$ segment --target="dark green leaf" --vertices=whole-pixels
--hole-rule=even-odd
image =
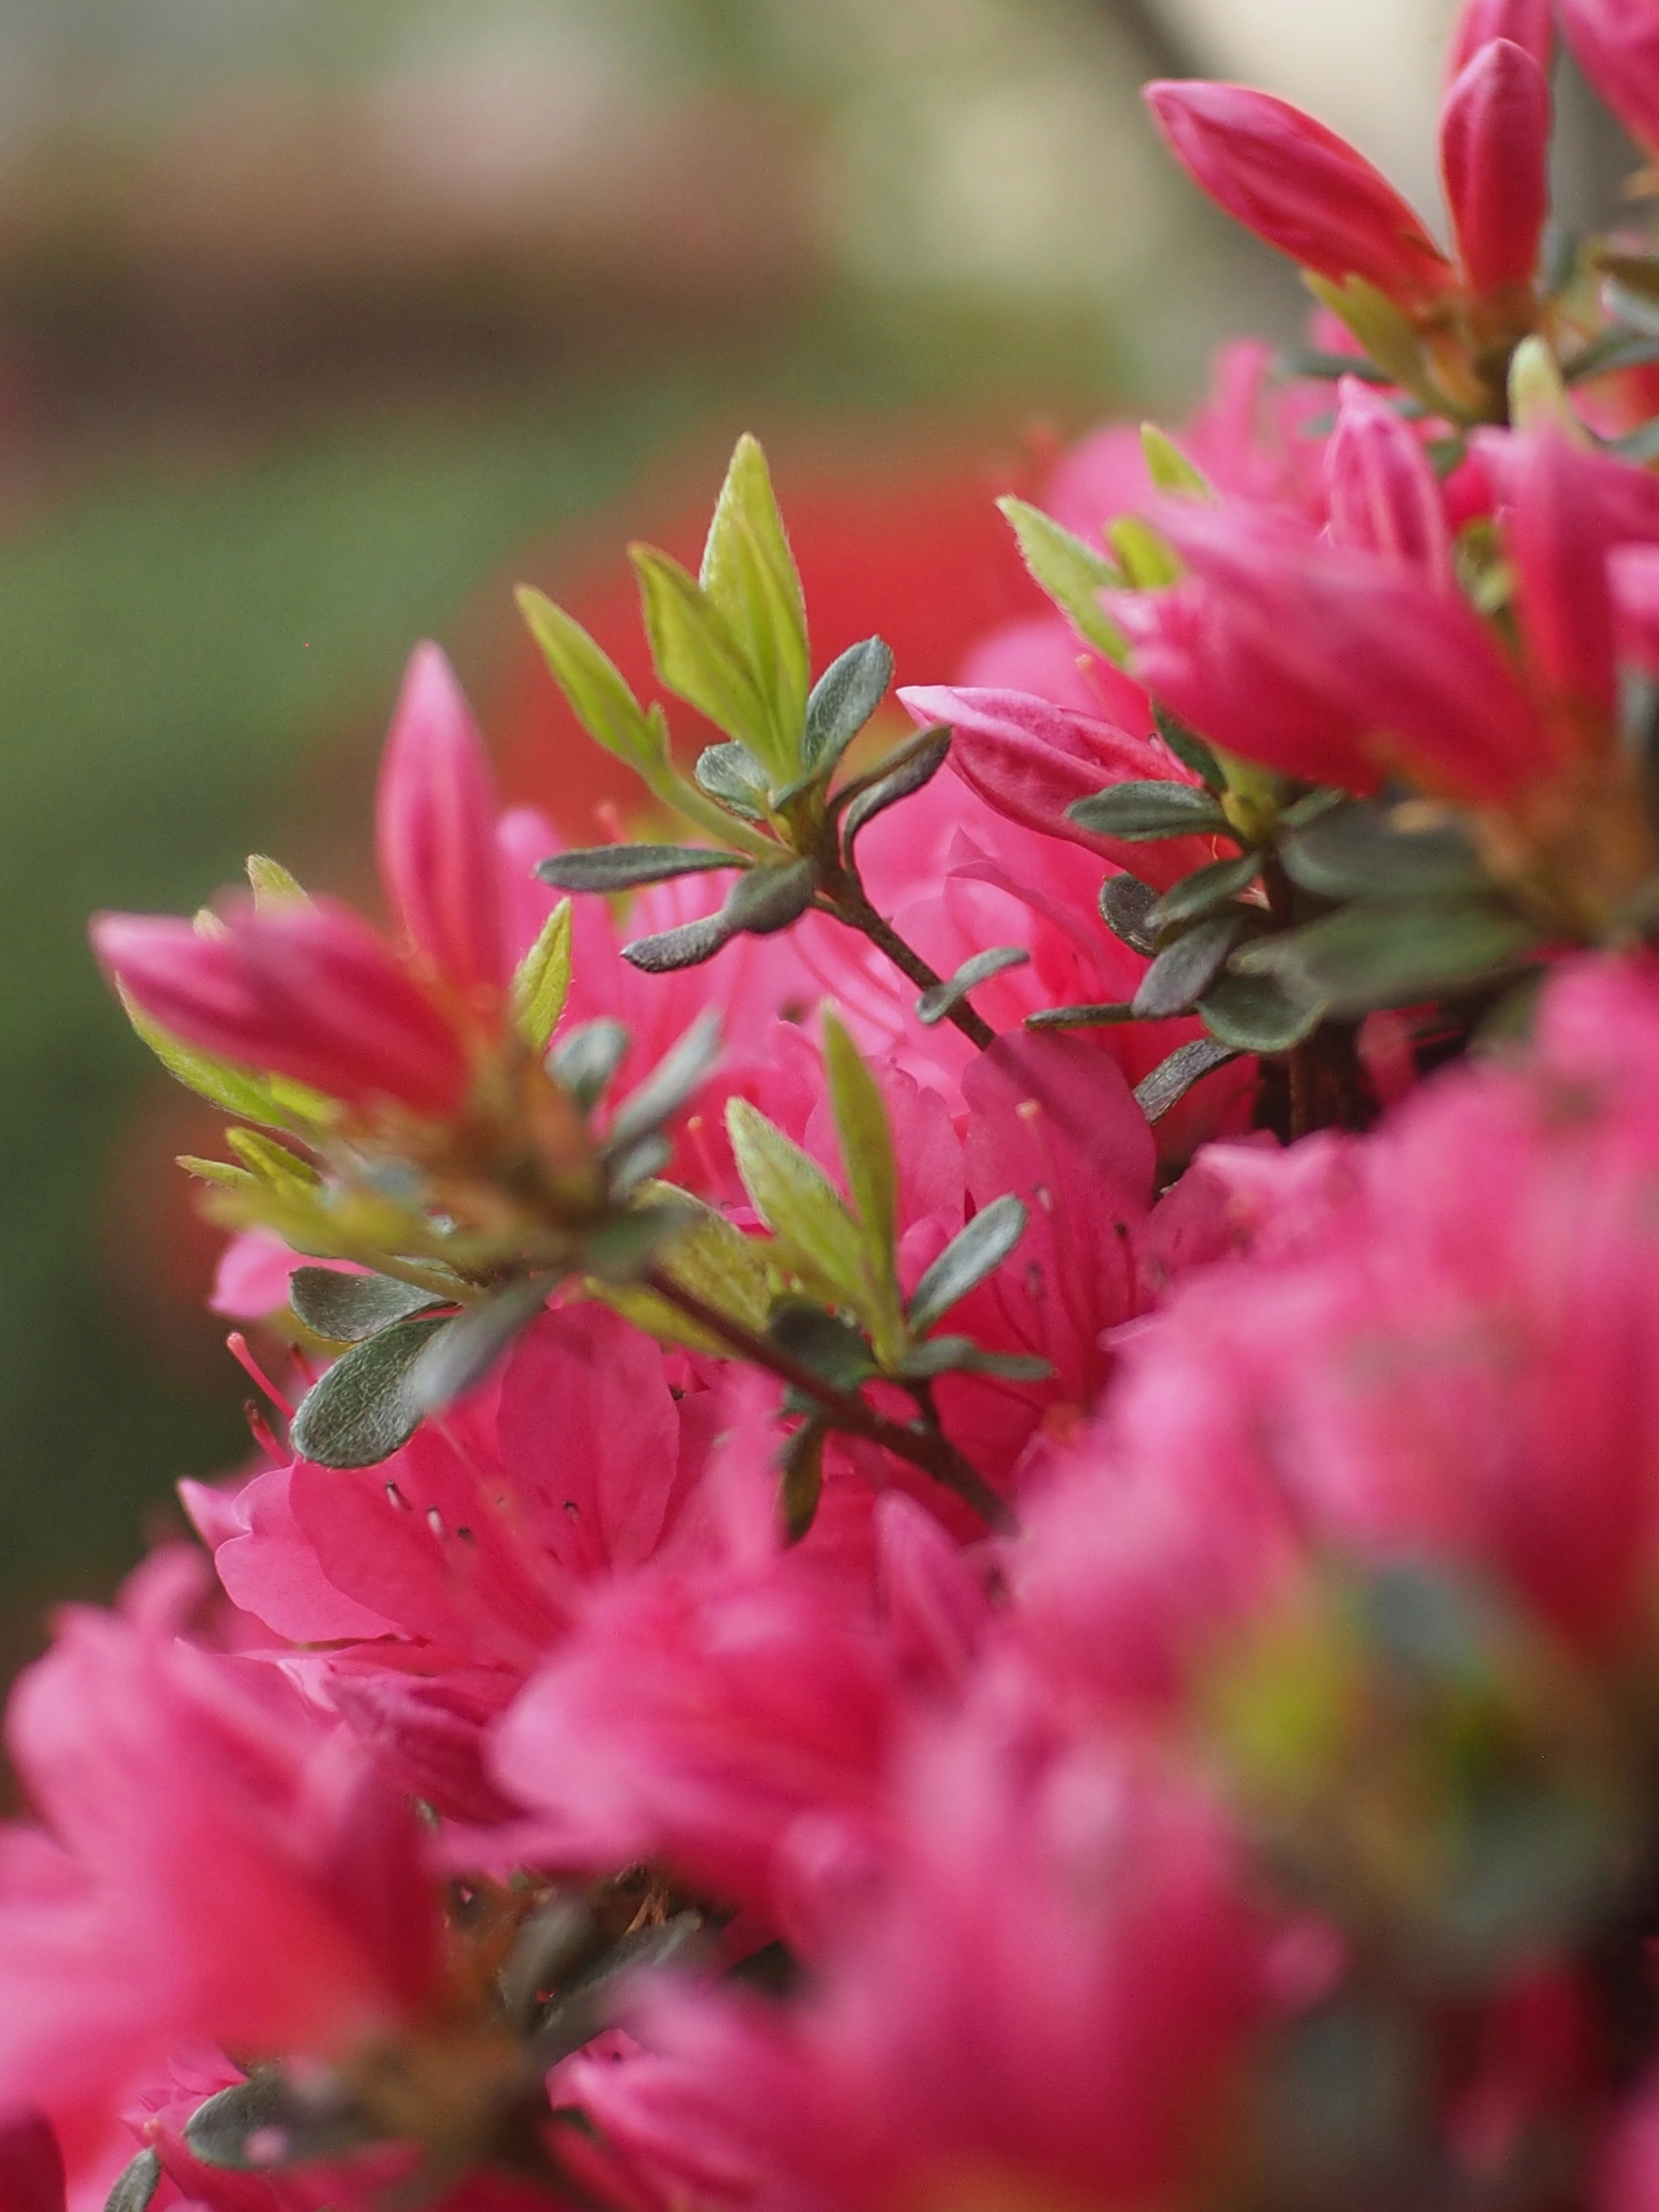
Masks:
[[[622,946],[622,957],[641,971],[650,974],[666,973],[702,963],[721,950],[734,933],[722,915],[716,914]]]
[[[1281,829],[1298,830],[1320,817],[1332,808],[1349,804],[1347,794],[1334,787],[1317,787],[1307,792],[1284,808],[1279,817]]]
[[[809,1417],[791,1434],[784,1447],[779,1464],[779,1504],[787,1543],[792,1546],[802,1540],[811,1530],[817,1509],[823,1485],[823,1462],[826,1431],[823,1422]]]
[[[546,1062],[550,1073],[569,1091],[578,1105],[585,1113],[602,1097],[628,1052],[630,1034],[622,1023],[603,1016],[572,1030],[555,1045]]]
[[[603,1931],[586,1897],[571,1890],[557,1895],[520,1921],[511,1950],[497,1978],[497,1990],[509,2019],[521,2029],[531,2027],[544,2006],[542,1993],[562,1984],[604,1949]]]
[[[429,1290],[422,1290],[385,1276],[346,1274],[328,1267],[306,1267],[295,1269],[289,1279],[290,1304],[297,1318],[315,1335],[330,1342],[356,1344],[373,1336],[395,1322],[445,1303]]]
[[[775,1306],[769,1320],[768,1335],[784,1352],[837,1389],[853,1389],[878,1373],[877,1364],[864,1337],[855,1328],[817,1306],[799,1300],[784,1300]]]
[[[693,768],[696,781],[708,795],[750,821],[761,820],[765,811],[769,791],[764,772],[747,747],[735,742],[728,742],[705,748]]]
[[[1197,1081],[1238,1055],[1237,1050],[1209,1036],[1192,1041],[1172,1054],[1137,1085],[1133,1094],[1149,1123],[1156,1123],[1179,1102]]]
[[[1066,810],[1069,818],[1091,833],[1130,842],[1146,842],[1183,835],[1233,835],[1228,818],[1212,795],[1201,788],[1160,780],[1140,780],[1121,782],[1095,795],[1074,802]]]
[[[340,2156],[380,2139],[383,2132],[343,2087],[326,2083],[304,2089],[275,2069],[262,2071],[207,2100],[193,2114],[185,2128],[185,2148],[201,2165],[232,2171],[260,2171]]]
[[[804,760],[806,766],[820,775],[833,767],[849,743],[873,715],[892,681],[895,663],[890,649],[880,637],[872,637],[851,647],[827,667],[812,690],[806,710]]]
[[[1082,1005],[1044,1009],[1026,1017],[1025,1027],[1035,1030],[1084,1028],[1118,1024],[1140,1018],[1132,1003],[1109,1003],[1096,1005]]]
[[[1645,466],[1659,458],[1659,417],[1648,421],[1612,441],[1612,449],[1623,459],[1635,465]]]
[[[683,1107],[718,1063],[721,1049],[721,1016],[712,1007],[701,1013],[651,1072],[618,1106],[610,1122],[607,1141],[612,1151],[620,1152],[657,1129]]]
[[[515,1283],[501,1291],[468,1308],[428,1346],[410,1373],[408,1389],[422,1416],[447,1406],[482,1381],[520,1332],[543,1310],[553,1279],[545,1274]]]
[[[660,1174],[672,1158],[672,1146],[667,1139],[654,1130],[619,1152],[611,1149],[608,1164],[608,1188],[612,1200],[619,1201],[632,1194],[641,1183]]]
[[[1218,978],[1198,1002],[1198,1011],[1212,1038],[1243,1053],[1276,1053],[1290,1050],[1316,1029],[1325,1010],[1321,1001],[1294,996],[1277,977],[1225,974]]]
[[[1147,912],[1146,921],[1155,930],[1160,932],[1172,926],[1200,920],[1213,914],[1248,888],[1260,873],[1261,858],[1249,852],[1237,860],[1218,861],[1193,872],[1161,896]]]
[[[1162,739],[1176,758],[1199,776],[1206,789],[1218,799],[1228,788],[1225,774],[1208,743],[1155,700],[1152,702],[1155,725]]]
[[[906,1315],[913,1332],[925,1332],[1006,1260],[1016,1247],[1027,1225],[1027,1209],[1018,1196],[1009,1193],[979,1211],[925,1272],[917,1283]]]
[[[950,750],[952,732],[943,727],[921,732],[887,757],[876,769],[837,796],[837,803],[851,799],[842,817],[843,848],[850,861],[854,842],[864,828],[880,813],[923,788],[944,764]]]
[[[1360,902],[1297,931],[1261,939],[1239,951],[1233,964],[1239,974],[1277,974],[1294,994],[1324,1000],[1334,1013],[1352,1013],[1415,1001],[1490,983],[1514,971],[1540,941],[1536,929],[1494,900]]]
[[[1299,886],[1322,897],[1413,899],[1477,890],[1483,882],[1482,870],[1468,838],[1454,821],[1419,805],[1397,808],[1358,800],[1332,806],[1283,839],[1279,854],[1286,871]]]
[[[1122,941],[1149,958],[1156,951],[1156,935],[1147,924],[1147,915],[1158,896],[1153,888],[1126,872],[1107,876],[1097,896],[1101,915],[1109,927]]]
[[[537,2072],[543,2073],[591,2041],[615,2021],[628,1987],[636,1976],[669,1966],[699,1950],[704,1920],[699,1912],[686,1910],[659,1925],[642,1927],[621,1938],[604,1956],[560,1990],[526,2047],[526,2057]]]
[[[1659,333],[1616,325],[1601,333],[1562,368],[1564,380],[1571,385],[1589,378],[1650,365],[1659,360]]]
[[[740,856],[710,848],[661,844],[617,844],[556,854],[538,864],[534,872],[543,882],[567,892],[613,893],[700,872],[742,867],[746,865]]]
[[[950,1372],[979,1373],[1009,1381],[1036,1382],[1046,1379],[1054,1372],[1049,1362],[1036,1356],[1003,1353],[986,1350],[963,1335],[947,1335],[931,1338],[908,1349],[896,1371],[909,1381],[926,1381]]]
[[[147,2148],[137,2154],[117,2179],[106,2199],[105,2212],[147,2212],[158,2190],[162,2175],[159,2158],[154,2148]]]
[[[1189,1011],[1220,972],[1245,926],[1243,916],[1231,911],[1203,920],[1164,946],[1144,975],[1132,1003],[1136,1018],[1142,1019],[1166,1018]]]
[[[951,976],[925,991],[917,1002],[916,1012],[923,1025],[934,1026],[952,1012],[978,986],[1006,969],[1030,963],[1030,951],[1015,945],[989,949],[969,958]]]
[[[1334,381],[1350,375],[1377,386],[1386,386],[1390,380],[1385,373],[1364,356],[1309,348],[1291,348],[1279,354],[1274,365],[1279,374],[1285,377]]]
[[[289,1433],[295,1455],[326,1467],[346,1468],[377,1464],[405,1443],[418,1425],[423,1410],[411,1387],[412,1370],[434,1338],[452,1325],[447,1318],[416,1317],[394,1325],[349,1350],[313,1385],[297,1409]]]
[[[776,866],[756,866],[734,884],[717,917],[727,933],[773,934],[790,927],[811,905],[817,887],[817,865],[809,859],[798,859]]]
[[[638,1279],[662,1245],[686,1224],[687,1211],[677,1199],[665,1199],[662,1202],[633,1207],[587,1234],[583,1245],[583,1271],[603,1283],[624,1284]]]

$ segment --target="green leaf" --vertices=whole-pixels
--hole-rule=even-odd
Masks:
[[[1437,386],[1419,336],[1407,314],[1376,288],[1355,274],[1338,283],[1303,270],[1303,280],[1310,290],[1343,322],[1390,383],[1413,395],[1432,415],[1455,422],[1464,419],[1463,414]]]
[[[543,926],[536,941],[517,969],[511,986],[514,1026],[526,1044],[538,1055],[544,1053],[564,1009],[572,977],[573,909],[568,897],[560,902]]]
[[[720,1013],[710,1007],[699,1015],[653,1068],[617,1109],[607,1130],[607,1146],[618,1152],[659,1129],[659,1126],[680,1109],[716,1066],[722,1048]]]
[[[1152,481],[1158,490],[1170,495],[1195,497],[1213,503],[1218,496],[1208,478],[1160,428],[1151,422],[1142,424],[1140,434],[1143,453]]]
[[[162,2176],[158,2155],[153,2148],[141,2151],[118,2176],[106,2200],[105,2212],[147,2212],[157,2192]]]
[[[1313,1032],[1327,1011],[1322,1001],[1295,995],[1278,977],[1224,974],[1211,985],[1198,1003],[1197,1011],[1212,1036],[1242,1053],[1273,1054],[1290,1050]]]
[[[1116,783],[1098,793],[1072,803],[1066,811],[1068,817],[1090,832],[1127,842],[1146,842],[1180,836],[1222,835],[1235,837],[1228,817],[1212,796],[1200,788],[1161,780],[1134,780]]]
[[[830,665],[814,687],[807,704],[803,757],[805,766],[821,775],[828,773],[878,708],[894,678],[894,659],[884,640],[875,635],[851,647]]]
[[[1183,573],[1181,562],[1164,537],[1139,517],[1126,514],[1115,518],[1108,527],[1107,537],[1117,555],[1130,586],[1138,590],[1162,588],[1178,580]]]
[[[1371,385],[1385,386],[1392,380],[1369,359],[1346,353],[1328,351],[1310,348],[1290,348],[1280,352],[1273,366],[1280,377],[1336,381],[1348,375]]]
[[[1005,496],[996,502],[1013,529],[1024,564],[1038,585],[1069,618],[1077,632],[1115,663],[1122,663],[1127,654],[1127,642],[1098,603],[1101,590],[1122,586],[1125,578],[1113,563],[1039,508],[1017,497]]]
[[[354,1344],[368,1340],[392,1324],[446,1303],[439,1295],[386,1276],[346,1274],[331,1268],[305,1267],[295,1269],[289,1279],[289,1302],[298,1320],[315,1335],[331,1343]]]
[[[556,1278],[544,1273],[516,1282],[498,1293],[468,1307],[429,1342],[410,1370],[406,1388],[422,1416],[443,1408],[481,1382],[517,1336],[543,1310]]]
[[[1403,902],[1369,901],[1355,903],[1294,932],[1263,939],[1237,953],[1233,964],[1239,974],[1276,975],[1296,995],[1322,1000],[1339,1015],[1405,1004],[1492,984],[1515,972],[1542,942],[1536,928],[1494,900],[1469,898]]]
[[[700,964],[721,950],[734,933],[723,915],[716,914],[623,945],[622,957],[642,972],[652,974],[665,973]]]
[[[389,1327],[347,1352],[310,1389],[296,1412],[290,1430],[290,1443],[296,1455],[329,1468],[350,1468],[379,1463],[401,1447],[418,1427],[423,1409],[410,1382],[414,1369],[435,1337],[452,1325],[447,1318],[418,1316]]]
[[[662,682],[734,740],[745,744],[773,776],[787,777],[795,763],[779,744],[769,706],[763,697],[744,652],[726,617],[684,568],[665,554],[637,544],[629,550],[639,586],[654,662]]]
[[[1133,1095],[1149,1124],[1157,1124],[1200,1079],[1239,1055],[1237,1048],[1208,1036],[1185,1043],[1166,1059],[1135,1087]]]
[[[800,581],[775,499],[763,451],[752,435],[738,440],[714,514],[702,560],[700,583],[707,599],[720,614],[744,657],[761,697],[769,710],[775,749],[768,757],[775,771],[785,776],[799,766],[811,675],[805,608]]]
[[[1206,790],[1219,799],[1229,788],[1225,771],[1208,743],[1155,700],[1152,702],[1155,726],[1161,738],[1175,757],[1200,777]]]
[[[1012,1193],[998,1199],[979,1211],[924,1273],[911,1296],[906,1318],[915,1333],[924,1333],[1008,1258],[1024,1234],[1028,1218],[1025,1206]]]
[[[895,1253],[897,1236],[897,1173],[884,1101],[878,1085],[835,1012],[826,1006],[823,1018],[824,1059],[838,1145],[849,1192],[864,1235],[865,1253],[872,1287],[887,1301],[896,1299]]]
[[[787,1289],[787,1280],[773,1245],[764,1239],[743,1234],[720,1212],[669,1185],[648,1186],[641,1195],[675,1205],[678,1223],[658,1261],[660,1272],[702,1304],[723,1313],[750,1333],[763,1334],[770,1313]],[[656,1337],[730,1358],[730,1346],[678,1314],[678,1310],[647,1290],[623,1285],[600,1286],[597,1293]]]
[[[1011,968],[1030,963],[1030,955],[1027,949],[1015,945],[988,949],[970,957],[949,977],[925,991],[917,1001],[917,1016],[924,1025],[934,1026],[945,1018],[980,985]]]
[[[986,1350],[963,1335],[946,1335],[931,1338],[908,1349],[896,1371],[910,1381],[929,1380],[948,1372],[981,1373],[1009,1381],[1035,1382],[1048,1379],[1054,1371],[1050,1362],[1037,1356],[1002,1353]]]
[[[647,716],[614,663],[578,623],[539,591],[521,586],[516,601],[554,677],[576,717],[595,742],[650,781],[669,769],[666,727],[659,716]]]
[[[627,1053],[631,1038],[625,1025],[613,1018],[600,1017],[571,1030],[553,1048],[548,1058],[548,1072],[571,1093],[579,1108],[586,1113],[604,1096]]]
[[[867,1302],[860,1229],[821,1169],[748,1101],[733,1097],[726,1108],[727,1126],[740,1176],[755,1209],[778,1240],[781,1255],[789,1267],[830,1302],[861,1312]]]
[[[857,1328],[818,1306],[796,1299],[785,1299],[772,1311],[766,1334],[780,1349],[834,1388],[852,1392],[880,1371],[868,1343]]]
[[[801,1541],[810,1531],[815,1518],[822,1491],[823,1449],[827,1433],[824,1422],[810,1418],[803,1421],[787,1441],[779,1462],[779,1504],[787,1545],[793,1546]]]
[[[383,2138],[384,2131],[342,2087],[325,2076],[316,2088],[302,2087],[276,2069],[263,2070],[207,2100],[189,2119],[183,2132],[186,2148],[200,2164],[222,2170],[258,2172],[343,2155]]]
[[[700,754],[693,769],[697,785],[718,803],[750,822],[759,821],[764,817],[769,796],[765,773],[746,746],[731,741],[705,748]]]
[[[247,1194],[258,1194],[261,1188],[259,1179],[241,1167],[192,1155],[175,1155],[175,1164],[196,1178],[223,1188]]]
[[[1261,856],[1252,851],[1236,860],[1218,861],[1191,872],[1159,897],[1146,912],[1146,922],[1157,932],[1210,916],[1249,887],[1261,872]]]
[[[1101,915],[1114,934],[1137,951],[1150,958],[1157,951],[1156,934],[1148,926],[1147,916],[1158,896],[1153,888],[1127,872],[1109,875],[1103,883],[1097,897]]]
[[[277,861],[259,854],[246,857],[246,871],[252,892],[256,910],[263,912],[284,906],[309,905],[309,897],[294,875]]]
[[[1342,899],[1360,896],[1406,899],[1479,890],[1485,881],[1480,861],[1468,837],[1449,814],[1420,802],[1399,808],[1354,799],[1329,808],[1281,841],[1280,856],[1287,872],[1299,886],[1321,896]]]
[[[234,1127],[226,1130],[226,1141],[243,1167],[260,1182],[279,1191],[312,1193],[322,1188],[322,1176],[313,1164],[273,1137],[254,1129]]]
[[[1142,977],[1132,1003],[1137,1018],[1164,1019],[1188,1012],[1217,978],[1245,926],[1243,916],[1230,911],[1203,920],[1164,946]]]
[[[946,727],[925,730],[895,750],[866,775],[836,795],[836,805],[846,805],[842,819],[842,848],[850,863],[854,842],[864,828],[880,813],[925,787],[944,764],[951,749],[951,732]]]
[[[1140,1019],[1131,1002],[1065,1006],[1041,1010],[1025,1017],[1025,1027],[1036,1030],[1085,1028],[1114,1025]]]
[[[599,1960],[562,1986],[522,2052],[531,2075],[539,2076],[591,2041],[618,2018],[625,1996],[638,1977],[666,1968],[696,1953],[701,1944],[703,1919],[699,1912],[685,1910],[661,1923],[636,1928],[617,1941]]]
[[[809,908],[817,890],[818,873],[816,862],[803,857],[776,866],[755,866],[732,886],[717,917],[728,935],[736,933],[769,936],[788,927]]]
[[[616,844],[556,854],[538,863],[534,872],[540,880],[557,889],[572,893],[614,893],[697,873],[744,867],[747,864],[740,855],[708,848],[660,844]]]

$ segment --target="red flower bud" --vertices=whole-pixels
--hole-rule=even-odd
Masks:
[[[1442,113],[1441,164],[1459,249],[1471,287],[1478,295],[1532,281],[1549,204],[1547,156],[1552,105],[1547,83],[1535,59],[1520,46],[1501,38],[1482,46],[1451,87]]]
[[[1531,57],[1541,72],[1547,74],[1553,56],[1553,32],[1549,0],[1467,0],[1451,33],[1445,81],[1449,88],[1483,46],[1496,40],[1504,40],[1522,47]]]

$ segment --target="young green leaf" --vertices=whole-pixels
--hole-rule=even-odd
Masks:
[[[880,637],[871,637],[846,649],[820,677],[808,700],[803,757],[806,768],[825,775],[874,714],[892,682],[895,664],[890,649]]]
[[[1108,527],[1107,535],[1133,589],[1158,589],[1178,580],[1183,572],[1180,561],[1162,535],[1137,516],[1125,514],[1118,517]]]
[[[706,1306],[725,1315],[750,1333],[763,1333],[771,1312],[787,1287],[775,1248],[765,1240],[744,1234],[715,1209],[668,1186],[646,1186],[641,1197],[672,1200],[678,1218],[657,1262],[662,1274]],[[730,1357],[731,1346],[684,1317],[653,1293],[635,1286],[600,1285],[597,1293],[653,1335],[699,1350]]]
[[[290,1428],[290,1443],[296,1455],[329,1468],[348,1468],[379,1463],[401,1447],[418,1426],[423,1408],[411,1385],[412,1371],[435,1337],[452,1325],[447,1317],[416,1316],[385,1329],[348,1351],[310,1389],[298,1408]]]
[[[708,600],[721,614],[743,653],[769,714],[775,749],[769,758],[787,775],[799,764],[811,675],[805,608],[800,581],[780,514],[763,449],[752,436],[744,435],[738,443],[719,499],[704,551],[699,584]]]
[[[289,1278],[289,1302],[295,1316],[313,1334],[328,1342],[350,1344],[364,1341],[398,1322],[445,1303],[432,1292],[380,1274],[347,1274],[331,1267],[301,1267]]]
[[[595,742],[649,781],[669,765],[667,731],[659,716],[647,716],[614,663],[577,623],[539,591],[522,586],[516,595],[519,605],[553,676],[580,723]]]
[[[1143,975],[1132,1002],[1137,1018],[1164,1019],[1188,1012],[1218,975],[1244,927],[1243,916],[1230,911],[1200,921],[1164,946]]]
[[[861,1312],[867,1303],[860,1230],[821,1169],[748,1101],[737,1097],[727,1103],[727,1127],[740,1176],[755,1209],[776,1237],[784,1263],[826,1300]]]
[[[1016,497],[1006,496],[996,502],[1013,529],[1023,560],[1036,582],[1069,618],[1078,633],[1114,663],[1126,659],[1128,644],[1098,603],[1102,590],[1121,586],[1126,580],[1118,568],[1100,551],[1089,546],[1041,509]]]
[[[264,1184],[280,1190],[312,1192],[319,1188],[323,1179],[313,1164],[274,1138],[255,1129],[233,1127],[226,1130],[226,1141],[245,1169]]]
[[[296,878],[281,864],[265,855],[253,854],[247,857],[245,869],[252,889],[256,909],[264,911],[284,905],[309,904],[308,896]]]
[[[637,544],[630,548],[654,663],[663,683],[736,741],[744,744],[773,777],[786,779],[794,766],[793,756],[780,744],[770,707],[763,696],[744,652],[726,618],[689,573],[665,554]]]
[[[533,1053],[544,1053],[564,1009],[572,977],[573,910],[569,898],[560,901],[544,925],[534,945],[520,964],[512,982],[512,1006],[515,1028]]]
[[[912,1333],[923,1334],[1008,1258],[1023,1236],[1027,1222],[1027,1210],[1018,1196],[1008,1194],[981,1209],[925,1272],[912,1293],[906,1317]]]
[[[136,1033],[173,1077],[223,1111],[269,1127],[302,1132],[325,1124],[333,1118],[336,1109],[328,1098],[287,1079],[264,1076],[199,1051],[182,1042],[150,1019],[118,984],[121,1004]]]
[[[651,843],[623,843],[580,849],[551,856],[536,865],[536,877],[553,887],[571,893],[613,893],[698,873],[742,867],[747,864],[740,856],[709,848]]]
[[[966,960],[951,976],[925,990],[917,1001],[916,1012],[924,1026],[934,1026],[949,1016],[978,986],[1011,968],[1030,963],[1030,953],[1024,947],[1005,946],[988,949]]]
[[[884,1101],[877,1081],[834,1012],[826,1006],[823,1018],[823,1049],[833,1115],[846,1179],[864,1235],[864,1249],[872,1285],[884,1304],[896,1298],[897,1172]]]
[[[1130,842],[1146,842],[1186,835],[1233,835],[1228,818],[1214,798],[1201,788],[1160,780],[1131,780],[1115,784],[1098,793],[1072,803],[1066,811],[1069,818],[1092,833]]]
[[[1154,486],[1160,491],[1171,495],[1195,497],[1213,503],[1218,496],[1208,478],[1163,430],[1152,422],[1143,423],[1140,434],[1143,453]]]

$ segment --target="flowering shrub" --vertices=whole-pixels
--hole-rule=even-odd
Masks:
[[[12,1698],[8,1741],[32,1814],[0,1834],[0,2202],[24,2211],[391,2212],[976,2212],[976,2208],[1468,2206],[1649,2212],[1659,2195],[1659,262],[1637,234],[1544,246],[1552,23],[1545,0],[1468,0],[1456,26],[1442,135],[1453,253],[1351,148],[1282,101],[1232,85],[1159,84],[1148,97],[1176,155],[1225,208],[1300,264],[1321,305],[1306,354],[1233,348],[1185,438],[1101,431],[1007,519],[1056,612],[981,641],[960,680],[902,690],[879,638],[820,668],[763,454],[738,446],[698,574],[635,549],[660,685],[723,733],[685,770],[668,726],[568,614],[530,592],[524,611],[576,717],[645,787],[639,840],[567,851],[532,814],[499,812],[483,746],[441,654],[419,648],[395,714],[377,807],[386,932],[256,859],[248,893],[191,921],[103,915],[94,943],[137,1029],[173,1072],[234,1115],[223,1159],[185,1162],[230,1237],[214,1302],[265,1346],[250,1467],[183,1496],[203,1545],[158,1551],[107,1613],[75,1609]],[[1659,150],[1659,3],[1560,0],[1562,27],[1621,117]]]

